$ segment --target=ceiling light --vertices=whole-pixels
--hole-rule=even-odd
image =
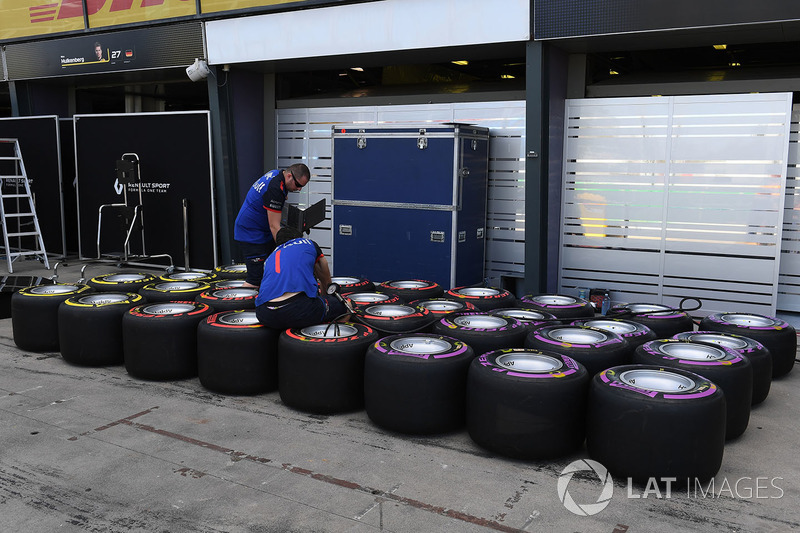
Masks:
[[[516,77],[513,75],[507,74],[503,74],[499,77],[501,77],[501,79],[513,79]]]
[[[455,60],[451,62],[454,64],[464,66],[469,64],[470,63],[466,60]]]
[[[365,70],[361,67],[352,67],[349,69],[355,71],[359,72],[363,72]]]
[[[716,44],[712,47],[716,50],[725,50],[727,49],[727,45],[725,44]]]
[[[741,63],[739,62],[729,62],[729,66],[734,67],[740,67],[741,65]]]
[[[609,75],[619,75],[619,72],[615,70],[611,69],[610,71],[609,69]]]

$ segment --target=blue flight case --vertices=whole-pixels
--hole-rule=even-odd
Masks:
[[[488,128],[449,123],[385,127],[375,126],[360,128],[333,126],[333,196],[333,275],[363,277],[375,282],[403,279],[421,279],[438,283],[445,289],[483,283],[484,273],[488,173]]]

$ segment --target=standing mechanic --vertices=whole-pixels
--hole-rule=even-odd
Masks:
[[[284,170],[272,170],[261,177],[252,185],[236,218],[234,229],[234,238],[245,258],[247,274],[244,286],[255,288],[259,286],[263,273],[264,261],[275,248],[277,234],[281,226],[281,215],[288,192],[300,191],[310,181],[310,172],[306,164],[296,163]]]
[[[295,228],[283,227],[277,233],[276,240],[277,246],[267,259],[264,265],[263,277],[256,300],[256,316],[261,323],[268,327],[277,329],[300,328],[332,321],[347,312],[345,305],[334,296],[325,293],[332,281],[328,263],[317,243],[302,236],[301,232]]]

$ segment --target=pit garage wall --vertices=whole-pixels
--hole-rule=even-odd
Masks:
[[[700,298],[703,305],[697,314],[736,310],[774,315],[776,309],[782,237],[792,94],[788,93],[758,94],[567,100],[566,108],[559,292],[577,295],[579,287],[608,289],[614,303],[650,302],[678,306],[683,297]]]
[[[379,124],[410,124],[459,122],[488,127],[490,131],[489,158],[489,179],[485,275],[490,285],[501,286],[504,282],[503,277],[524,278],[525,176],[525,101],[503,101],[422,105],[313,108],[280,108],[277,113],[277,149],[279,165],[282,169],[296,162],[305,162],[312,172],[311,183],[300,192],[289,194],[289,201],[304,208],[324,198],[327,204],[326,220],[311,232],[310,237],[319,243],[329,260],[334,275],[347,276],[353,273],[336,271],[335,252],[332,248],[331,209],[331,130],[333,125],[357,127]]]

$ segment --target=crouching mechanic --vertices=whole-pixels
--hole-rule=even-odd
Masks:
[[[332,321],[347,312],[345,305],[334,296],[324,293],[332,282],[328,263],[317,243],[304,237],[297,229],[284,227],[279,230],[276,237],[276,248],[267,259],[264,265],[264,272],[256,301],[256,314],[259,321],[266,326],[275,329],[300,328]]]

